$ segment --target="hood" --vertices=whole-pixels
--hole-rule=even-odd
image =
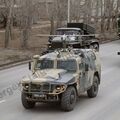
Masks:
[[[37,83],[46,82],[47,80],[47,82],[60,80],[61,79],[61,75],[62,76],[68,71],[61,69],[47,69],[43,70],[37,70],[34,74],[30,75],[27,76],[23,78],[22,83],[28,83],[32,82],[33,83]]]

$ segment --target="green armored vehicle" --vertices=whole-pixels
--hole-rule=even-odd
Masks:
[[[76,101],[77,97],[81,95],[83,92],[87,91],[88,97],[93,98],[97,96],[99,86],[101,78],[101,68],[99,56],[99,53],[93,50],[87,49],[61,49],[63,50],[56,51],[42,56],[36,55],[33,58],[33,62],[29,64],[29,69],[31,69],[32,73],[32,74],[27,77],[24,77],[21,82],[22,86],[22,93],[21,98],[22,96],[22,102],[23,106],[27,109],[33,108],[34,107],[36,102],[60,102],[60,103],[62,110],[67,111],[72,111],[75,106]]]

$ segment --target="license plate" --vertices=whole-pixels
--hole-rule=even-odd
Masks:
[[[41,98],[43,98],[47,96],[43,94],[42,94],[34,94],[34,97]]]

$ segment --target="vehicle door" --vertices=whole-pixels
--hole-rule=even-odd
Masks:
[[[88,59],[84,52],[83,52],[81,56],[81,63],[79,65],[80,79],[80,90],[81,92],[85,91],[87,86],[88,86],[89,80],[88,74],[89,72],[89,64]]]
[[[95,67],[93,59],[91,56],[91,53],[86,53],[88,52],[84,53],[84,56],[81,61],[81,66],[82,70],[81,75],[81,80],[82,86],[85,88],[83,89],[87,89],[92,85],[94,70],[95,68],[93,67]]]
[[[91,87],[91,86],[93,82],[94,73],[96,68],[95,63],[96,58],[95,54],[91,51],[89,51],[86,53],[85,62],[85,70],[86,80],[85,87],[86,89],[90,87]]]

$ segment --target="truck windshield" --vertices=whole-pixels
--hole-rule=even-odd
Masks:
[[[79,33],[79,31],[75,30],[57,30],[56,33],[58,35],[65,35],[63,34],[68,35],[78,35]]]
[[[76,72],[77,68],[77,64],[75,60],[58,60],[57,64],[57,68],[60,69],[64,69],[71,72]]]
[[[36,69],[49,69],[54,67],[53,63],[55,63],[51,60],[47,59],[42,59],[44,60],[38,60],[36,64]]]

